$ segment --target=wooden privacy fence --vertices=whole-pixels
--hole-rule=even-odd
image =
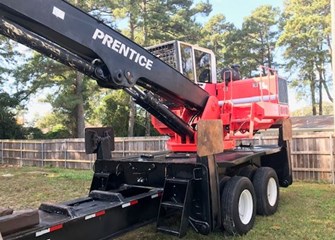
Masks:
[[[91,169],[97,155],[93,154],[85,154],[85,144],[84,139],[58,139],[56,140],[0,140],[0,164],[6,164],[24,166],[40,166],[38,167],[51,166],[69,168]],[[138,137],[134,138],[115,138],[115,150],[112,154],[113,157],[123,157],[131,155],[144,154],[151,152],[165,151],[165,144],[168,137]]]
[[[335,144],[333,132],[302,132],[296,131],[290,143],[291,147],[291,155],[293,175],[294,180],[315,181],[323,181],[335,184],[335,169],[334,150]],[[277,136],[273,136],[266,134],[260,134],[253,140],[254,144],[264,145],[269,144],[277,144]]]
[[[61,139],[59,140],[0,140],[0,164],[6,164],[24,166],[52,166],[68,168],[76,168],[87,169],[92,168],[95,158],[95,154],[86,155],[85,151],[84,139]],[[334,138],[333,133],[306,133],[302,134],[296,133],[291,142],[291,147],[293,174],[294,180],[321,181],[331,182],[334,184],[335,180],[334,171],[335,166],[334,159]],[[137,137],[135,138],[115,138],[115,150],[112,157],[119,157],[132,155],[145,154],[151,152],[166,151],[166,145],[167,137]],[[259,134],[252,142],[260,145],[277,143],[277,136]]]

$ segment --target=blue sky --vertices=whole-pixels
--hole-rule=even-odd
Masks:
[[[283,0],[209,0],[209,1],[213,6],[213,10],[211,14],[212,15],[216,14],[221,13],[226,17],[227,21],[234,23],[237,27],[240,27],[243,21],[243,18],[250,15],[253,10],[262,5],[271,5],[275,7],[279,7],[282,8],[283,6]]]

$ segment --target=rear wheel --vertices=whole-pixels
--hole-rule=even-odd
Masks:
[[[221,196],[221,201],[222,221],[223,227],[229,234],[234,235],[241,235],[246,233],[252,228],[254,224],[256,211],[255,206],[256,206],[255,193],[253,186],[250,180],[246,177],[234,176],[226,183]]]
[[[257,169],[257,167],[251,165],[247,165],[249,166],[246,166],[240,169],[238,173],[238,176],[243,176],[249,178],[252,182],[253,178],[253,177]]]
[[[279,202],[279,189],[278,178],[276,173],[273,168],[265,167],[260,167],[256,172],[253,179],[253,183],[256,194],[257,204],[257,214],[264,215],[270,215],[274,214],[277,210]]]

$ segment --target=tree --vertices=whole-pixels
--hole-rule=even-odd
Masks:
[[[54,113],[67,113],[69,117],[67,122],[61,122],[62,118],[58,118],[58,124],[62,124],[69,127],[73,137],[78,137],[76,125],[78,116],[76,114],[77,106],[82,99],[75,94],[77,93],[76,88],[76,72],[69,68],[48,58],[45,57],[39,53],[33,52],[27,62],[16,68],[13,75],[17,81],[17,86],[20,86],[22,95],[27,99],[38,91],[48,88],[52,93],[44,100],[51,104],[54,109]]]
[[[269,5],[264,5],[254,10],[250,15],[244,19],[241,30],[231,26],[230,31],[225,37],[225,43],[226,47],[224,51],[225,59],[224,59],[227,65],[234,63],[237,63],[241,65],[241,70],[242,76],[248,77],[252,75],[255,70],[258,70],[260,65],[272,68],[274,67],[274,59],[273,54],[275,50],[276,43],[278,36],[279,9],[273,7]],[[263,68],[263,74],[265,74],[265,70]]]
[[[304,107],[302,108],[301,108],[292,112],[291,111],[291,116],[308,116],[313,115],[312,110],[310,107]],[[323,104],[323,114],[326,115],[333,115],[333,107],[332,103],[327,102]]]
[[[201,29],[201,24],[197,22],[197,15],[208,16],[212,9],[212,5],[208,2],[203,2],[199,1],[195,4],[193,0],[142,0],[147,3],[141,5],[146,7],[142,9],[143,15],[142,20],[139,21],[139,25],[146,33],[144,34],[146,41],[142,42],[145,46],[161,43],[166,41],[177,40],[193,43],[199,43],[202,38],[202,34],[199,34]],[[149,21],[145,21],[146,18],[151,20]]]
[[[226,46],[230,46],[233,41],[229,41],[227,36],[231,34],[235,30],[233,24],[226,21],[225,15],[219,14],[213,16],[206,22],[202,28],[201,32],[202,38],[199,42],[201,46],[211,49],[214,53],[216,57],[217,61],[217,69],[219,70],[224,68],[226,63],[225,59],[226,51]]]
[[[13,89],[13,80],[10,75],[13,68],[17,63],[17,61],[20,57],[20,55],[15,49],[16,44],[2,36],[0,38],[0,138],[5,139],[24,138],[24,135],[22,126],[18,124],[15,117],[20,101],[20,94],[15,87]]]
[[[274,61],[273,54],[278,36],[278,28],[279,16],[280,10],[269,5],[265,5],[258,8],[252,12],[251,16],[247,17],[244,21],[242,29],[246,35],[246,48],[250,49],[249,59],[250,59],[248,64],[251,70],[255,69],[260,65],[267,66],[265,67],[273,68]]]
[[[7,139],[24,138],[22,128],[21,126],[17,124],[16,120],[15,115],[13,112],[13,110],[18,103],[16,99],[9,96],[9,94],[2,92],[0,92],[0,107],[1,105],[0,112],[0,139]]]
[[[40,119],[36,122],[36,126],[46,132],[44,136],[42,137],[48,139],[61,138],[71,138],[72,136],[70,129],[66,126],[64,124],[67,120],[67,115],[57,113],[57,114],[50,113],[52,114],[48,114],[41,119]]]
[[[69,137],[84,137],[85,119],[85,106],[90,106],[86,101],[88,97],[92,95],[98,89],[96,83],[88,80],[83,74],[34,52],[29,55],[24,64],[16,69],[13,76],[18,80],[16,83],[21,90],[22,100],[28,98],[38,91],[48,88],[52,93],[47,96],[45,100],[51,104],[54,110],[52,115],[55,115],[54,124],[70,128],[69,129]],[[91,0],[87,1],[79,0],[75,0],[71,2],[94,15],[101,11],[99,9],[107,10],[104,4],[108,1],[95,1]],[[90,109],[86,109],[86,111],[90,111]]]
[[[285,47],[284,57],[288,60],[285,65],[287,71],[292,72],[297,71],[298,73],[293,81],[291,82],[291,86],[295,87],[301,96],[306,99],[310,99],[313,115],[317,115],[317,105],[319,105],[318,111],[321,116],[323,114],[322,103],[322,90],[325,89],[328,95],[328,98],[332,101],[326,80],[326,67],[330,60],[329,48],[330,18],[330,9],[329,0],[287,0],[285,3],[282,26],[283,32],[279,39],[278,45]]]
[[[100,96],[96,101],[90,101],[96,106],[90,114],[89,118],[90,118],[91,123],[96,124],[101,124],[104,126],[112,126],[114,130],[114,134],[117,136],[128,136],[129,109],[129,96],[123,91],[112,91],[105,89]]]

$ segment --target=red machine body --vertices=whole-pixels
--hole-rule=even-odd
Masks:
[[[196,152],[197,148],[197,122],[200,120],[221,119],[223,127],[223,149],[235,149],[235,139],[252,138],[257,131],[271,128],[279,124],[285,119],[289,117],[288,101],[286,80],[280,78],[275,70],[264,67],[261,67],[260,76],[246,79],[220,79],[223,81],[218,83],[214,75],[215,57],[211,55],[212,63],[207,66],[207,71],[213,71],[207,81],[200,81],[200,70],[196,69],[198,65],[195,62],[195,69],[193,74],[183,72],[183,67],[178,69],[178,64],[173,65],[182,73],[187,76],[206,91],[209,95],[207,103],[204,109],[200,114],[182,106],[168,108],[173,112],[191,126],[194,131],[194,136],[190,136],[182,137],[169,128],[154,117],[152,117],[152,123],[159,133],[169,135],[170,139],[167,144],[168,149],[174,152]],[[183,57],[182,55],[180,62],[187,62]],[[213,54],[208,49],[206,54]],[[196,49],[199,47],[188,45]],[[201,48],[202,52],[207,50]],[[230,75],[234,75],[231,71]]]

